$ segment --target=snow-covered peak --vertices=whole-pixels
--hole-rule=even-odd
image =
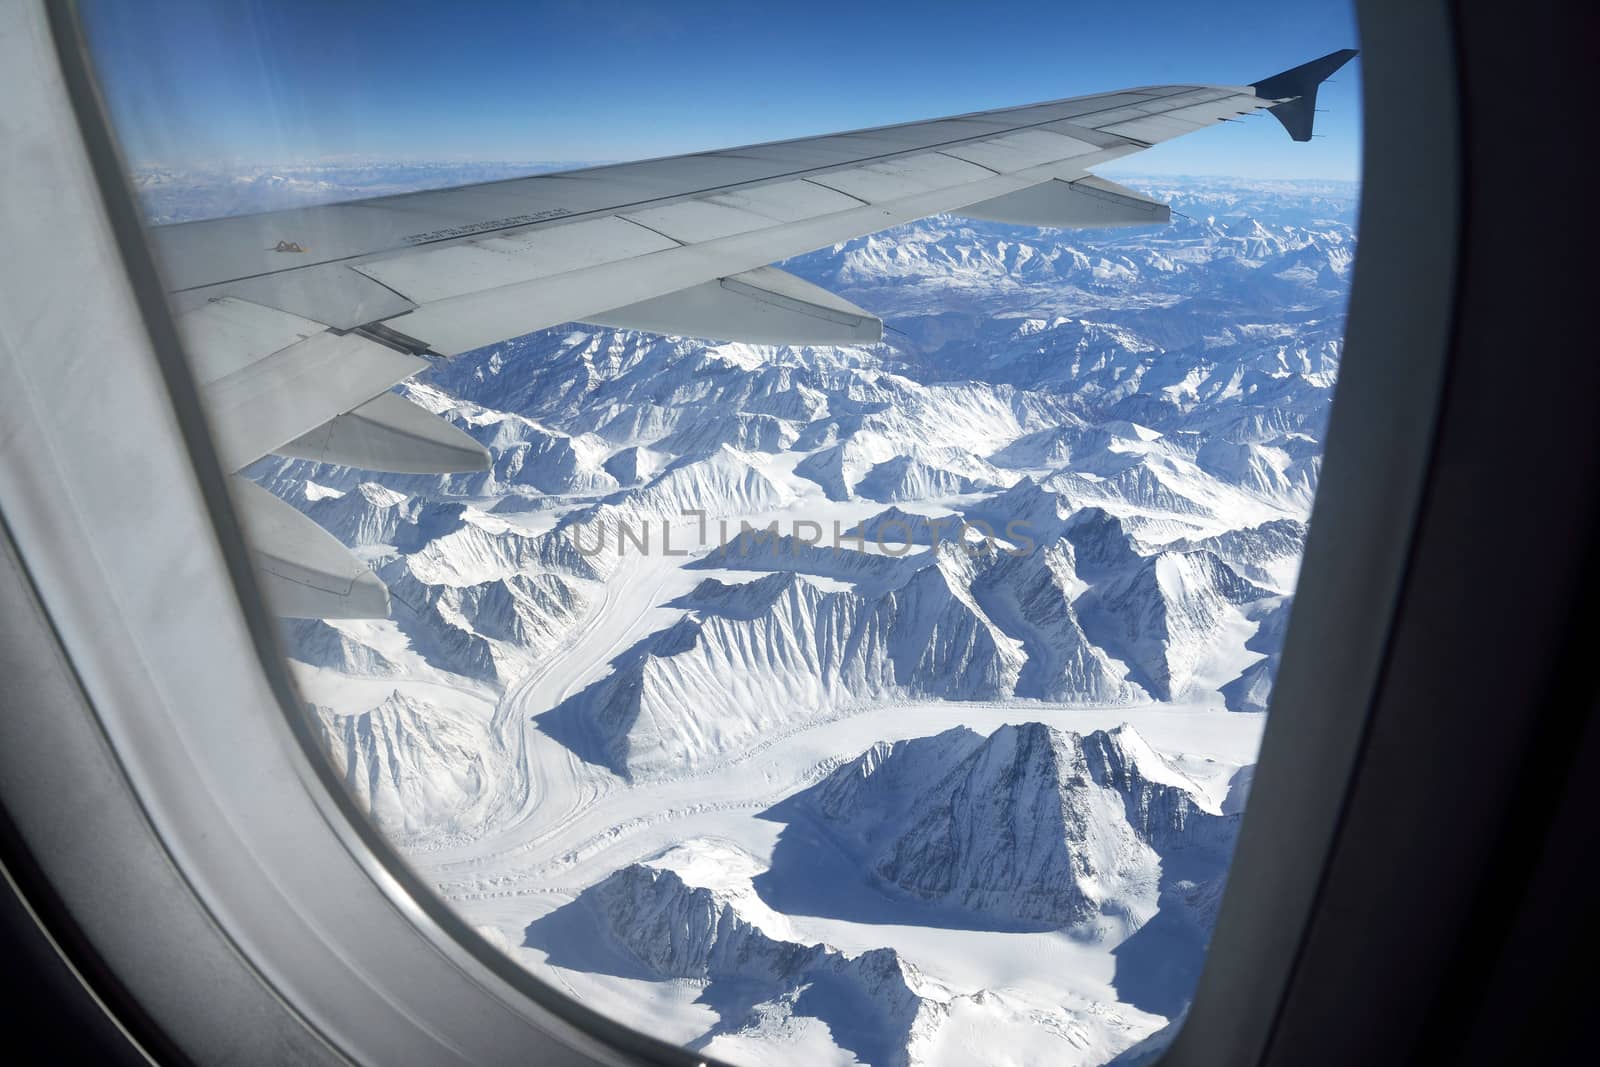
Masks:
[[[683,521],[686,515],[702,512],[712,517],[755,514],[783,507],[795,498],[794,490],[766,474],[750,454],[726,444],[719,444],[713,452],[703,456],[683,458],[666,466],[642,488],[626,490],[605,499],[604,512],[597,508],[581,514],[585,520],[610,518],[622,522],[656,519]]]
[[[1245,580],[1211,551],[1172,552],[1168,551],[1144,559],[1137,566],[1093,588],[1079,605],[1089,637],[1134,667],[1134,678],[1160,700],[1179,699],[1199,676],[1216,641],[1230,627],[1242,630],[1249,626],[1240,606],[1271,596],[1272,592]]]
[[[786,920],[766,907],[749,887],[748,878],[757,868],[755,859],[727,842],[694,840],[651,860],[626,866],[583,892],[573,906],[589,913],[599,932],[660,978],[692,979],[709,984],[708,998],[714,1005],[723,1001],[713,992],[725,985],[739,992],[735,1003],[749,1006],[722,1021],[711,1033],[733,1032],[754,1025],[773,1029],[788,1020],[816,1019],[829,1028],[834,1041],[868,1062],[907,1067],[922,1060],[921,1054],[944,1020],[951,994],[888,947],[852,954],[795,936]],[[829,991],[832,995],[807,995],[807,991]]]
[[[417,514],[418,506],[403,493],[376,483],[364,482],[347,491],[339,492],[307,481],[305,512],[315,521],[349,546],[373,546],[387,543],[394,539],[400,528]]]
[[[1036,723],[1001,726],[984,739],[966,729],[870,749],[801,795],[795,805],[824,820],[884,883],[930,905],[985,915],[1004,925],[1094,926],[1108,915],[1134,929],[1156,911],[1164,853],[1193,848],[1221,856],[1231,847],[1234,820],[1221,814],[1197,786],[1158,754],[1129,726],[1081,735]]]
[[[753,855],[733,842],[717,838],[696,838],[673,846],[641,862],[646,867],[675,873],[685,885],[703,889],[732,908],[744,920],[773,937],[793,940],[796,936],[788,919],[765,904],[753,888],[752,881],[767,868]]]
[[[427,702],[396,690],[376,706],[355,714],[342,714],[322,706],[313,707],[325,747],[353,796],[378,827],[406,838],[436,833],[471,824],[473,810],[490,788],[485,724],[470,714]]]

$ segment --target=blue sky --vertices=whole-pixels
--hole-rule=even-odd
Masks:
[[[133,163],[184,166],[335,159],[589,161],[643,158],[925,118],[1153,83],[1246,83],[1357,41],[1350,0],[1172,0],[955,3],[923,2],[654,3],[611,0],[532,2],[374,0],[80,0],[92,47],[127,155]],[[1296,145],[1266,116],[1173,141],[1124,162],[1123,172],[1355,178],[1359,171],[1359,59],[1322,91],[1317,141]]]

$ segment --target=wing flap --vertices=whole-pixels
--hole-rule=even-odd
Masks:
[[[1170,207],[1097,176],[1074,181],[1052,180],[1000,197],[963,208],[959,213],[975,219],[1036,227],[1084,228],[1142,225],[1162,225],[1170,222]]]
[[[435,474],[487,470],[493,462],[489,452],[464,431],[394,392],[386,392],[274,450],[279,454],[311,461],[371,470],[412,474]]]
[[[320,326],[348,330],[413,309],[416,305],[399,294],[343,263],[325,263],[178,293],[174,302],[176,310],[181,313],[202,307],[211,300],[230,297],[312,320]]]
[[[196,380],[203,386],[221,380],[250,366],[265,357],[322,333],[326,328],[322,323],[236,298],[227,297],[206,302],[180,315],[178,322]]]
[[[226,470],[235,471],[333,418],[355,408],[429,366],[426,361],[391,349],[354,333],[339,335],[303,318],[229,297],[214,301],[177,317],[211,420],[219,454]]]
[[[389,611],[389,594],[383,582],[346,548],[337,539],[291,505],[244,478],[236,476],[231,480],[235,505],[246,532],[269,605],[278,616],[316,618],[387,618]]]
[[[822,345],[872,344],[882,339],[882,322],[876,317],[834,294],[776,268],[764,267],[588,317],[586,321],[598,325],[676,335],[723,339],[759,344]]]

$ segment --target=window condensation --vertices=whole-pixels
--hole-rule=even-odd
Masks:
[[[572,323],[437,360],[395,391],[487,448],[488,471],[395,475],[271,454],[242,473],[351,548],[389,590],[390,619],[285,619],[283,645],[331,761],[374,824],[486,938],[554,987],[636,1028],[738,1064],[1104,1062],[1157,1050],[1175,1033],[1197,980],[1247,795],[1294,593],[1336,380],[1356,235],[1354,74],[1322,103],[1347,114],[1301,163],[1268,117],[1205,132],[1095,171],[1173,209],[1169,226],[1053,231],[940,215],[788,259],[777,266],[884,319],[882,344],[790,347],[725,343]],[[319,27],[282,13],[200,17],[163,46],[157,17],[86,3],[85,22],[141,202],[153,226],[483,182],[668,151],[580,115],[502,149],[509,125],[458,121],[468,93],[517,92],[529,111],[562,109],[579,88],[485,79],[435,87],[446,107],[401,117],[338,71],[305,74],[314,59],[384,45],[335,20],[287,52]],[[1217,80],[1283,68],[1318,51],[1267,40],[1226,54]],[[729,107],[726,129],[688,129],[677,151],[758,140],[760,112]],[[1078,90],[1112,91],[1194,47],[1138,29],[1153,62]],[[643,98],[676,76],[597,60],[591,73]],[[619,24],[581,30],[561,22],[574,47],[608,40],[625,58],[646,48]],[[991,105],[910,89],[896,118]],[[488,5],[474,15],[497,39],[524,39],[527,12]],[[931,87],[973,28],[966,22],[925,58]],[[1211,138],[1238,146],[1242,177],[1179,177],[1226,160]],[[317,254],[314,233],[282,235],[281,255]],[[805,133],[859,124],[816,107]]]

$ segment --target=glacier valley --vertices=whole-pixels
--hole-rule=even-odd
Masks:
[[[475,475],[396,476],[269,457],[248,473],[362,554],[392,591],[389,621],[286,621],[282,641],[329,756],[356,800],[425,877],[492,943],[561,991],[636,1028],[738,1064],[1093,1064],[1142,1061],[1180,1025],[1215,917],[1290,613],[1339,362],[1355,237],[1353,184],[1118,177],[1175,207],[1171,227],[1117,231],[1036,231],[942,216],[783,263],[885,319],[886,342],[862,348],[778,348],[708,342],[570,324],[444,361],[400,390],[483,442],[495,463]],[[374,165],[359,175],[266,173],[227,186],[165,171],[144,174],[141,189],[160,217],[271,206],[464,176]]]

